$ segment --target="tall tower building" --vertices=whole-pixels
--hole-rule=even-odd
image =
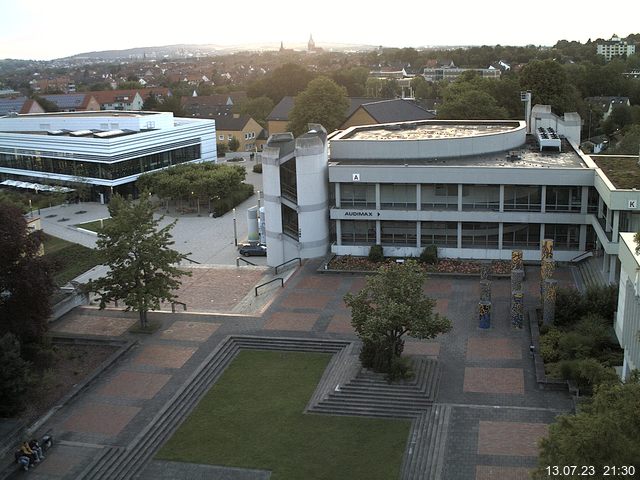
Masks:
[[[315,43],[311,34],[310,33],[310,38],[308,42],[308,51],[313,52],[311,51],[315,51]]]

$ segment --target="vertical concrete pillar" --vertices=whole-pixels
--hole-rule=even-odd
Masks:
[[[581,204],[580,213],[583,214],[587,214],[588,212],[588,202],[589,188],[588,186],[584,186],[582,187],[581,198]]]
[[[588,225],[580,225],[579,242],[579,250],[581,251],[585,251],[586,249],[587,226]]]
[[[457,248],[460,249],[462,248],[462,222],[458,222],[457,225]]]
[[[620,222],[620,212],[619,210],[615,210],[614,212],[613,210],[612,231],[612,242],[618,243],[619,226]]]
[[[499,225],[499,229],[498,236],[499,236],[498,241],[498,248],[501,252],[503,249],[503,239],[504,229],[504,225],[501,221],[498,225]]]
[[[341,185],[338,181],[335,184],[335,204],[336,208],[341,208]]]
[[[605,225],[605,230],[607,233],[612,231],[612,210],[609,208],[607,208],[606,218]]]
[[[379,210],[381,209],[381,191],[380,184],[376,182],[375,187],[375,195],[376,209]]]
[[[457,203],[459,212],[462,211],[462,207],[463,191],[463,186],[462,184],[458,184],[458,193],[457,198],[458,202]]]
[[[341,220],[336,220],[336,243],[339,247],[340,246],[342,245],[341,232]]]
[[[617,255],[611,255],[610,257],[608,282],[611,284],[616,283],[617,277],[617,262],[618,258]]]
[[[376,244],[380,245],[381,243],[381,222],[380,220],[376,220]]]
[[[421,211],[421,184],[419,183],[417,184],[416,185],[416,207],[417,211]]]
[[[416,246],[417,248],[421,248],[421,221],[417,221],[416,224]]]
[[[541,213],[545,213],[546,211],[546,200],[547,186],[545,185],[544,184],[541,188]]]
[[[504,212],[504,204],[505,194],[504,189],[505,191],[505,186],[501,183],[499,190],[499,212]]]

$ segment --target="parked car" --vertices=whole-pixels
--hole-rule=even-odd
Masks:
[[[267,256],[267,250],[266,245],[262,244],[252,244],[254,245],[248,244],[250,245],[245,245],[240,248],[239,253],[244,256]]]

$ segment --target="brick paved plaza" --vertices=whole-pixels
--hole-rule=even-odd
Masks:
[[[161,328],[152,335],[132,334],[126,330],[138,320],[135,313],[79,307],[51,326],[55,332],[136,340],[137,345],[86,389],[79,397],[53,415],[46,425],[59,440],[50,456],[31,476],[35,479],[76,479],[103,447],[127,447],[156,416],[228,334],[238,334],[345,339],[355,339],[349,313],[342,299],[347,292],[358,292],[366,283],[363,275],[316,273],[319,262],[310,260],[293,274],[282,289],[274,289],[264,295],[274,296],[265,312],[245,315],[227,314],[261,281],[264,271],[238,268],[194,269],[194,275],[185,284],[181,297],[189,306],[187,313],[151,313],[149,317],[161,321]],[[537,441],[546,434],[556,415],[571,409],[570,399],[564,393],[541,391],[536,385],[532,359],[528,352],[529,338],[528,329],[514,330],[509,323],[509,279],[492,281],[493,311],[491,329],[479,330],[476,309],[479,298],[479,278],[430,277],[424,287],[426,293],[437,300],[436,311],[453,320],[453,331],[430,341],[407,338],[404,354],[429,357],[440,361],[441,377],[436,403],[451,405],[451,417],[446,426],[443,480],[524,479],[536,464]],[[528,268],[525,286],[527,306],[536,305],[540,269]],[[564,286],[572,283],[571,272],[559,268],[557,277]],[[139,477],[152,479],[160,469],[155,461]]]

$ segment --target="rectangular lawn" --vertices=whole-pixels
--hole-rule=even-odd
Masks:
[[[328,354],[255,351],[244,350],[240,353],[169,441],[165,444],[157,455],[158,459],[266,470],[272,471],[271,480],[318,480],[322,479],[387,480],[398,478],[411,423],[409,420],[399,420],[303,414],[304,409],[330,359]]]

